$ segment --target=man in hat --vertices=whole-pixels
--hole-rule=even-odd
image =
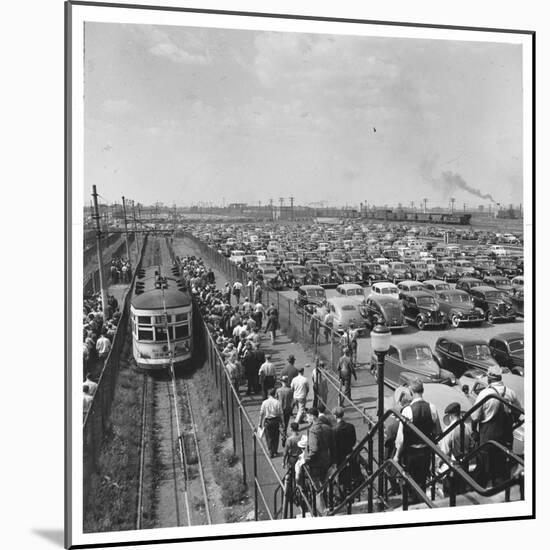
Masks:
[[[309,383],[307,379],[304,375],[304,367],[300,367],[298,370],[298,375],[294,377],[290,385],[293,392],[294,403],[297,403],[298,409],[295,420],[299,424],[306,414],[306,407],[305,407],[309,390]]]
[[[334,407],[333,414],[336,419],[336,424],[333,429],[334,449],[333,463],[339,468],[352,451],[356,442],[356,431],[354,425],[344,420],[344,409],[341,407]],[[343,489],[344,494],[350,491],[353,471],[357,464],[354,460],[354,464],[351,464],[340,473],[339,482]]]
[[[270,453],[270,458],[276,457],[278,449],[279,432],[283,423],[283,414],[281,406],[279,402],[275,397],[275,389],[271,388],[269,391],[268,396],[262,403],[260,411],[259,424],[259,428],[264,427],[267,446]]]
[[[473,445],[471,422],[465,422],[462,429],[460,425],[456,426],[440,440],[439,445],[440,449],[453,461],[457,461],[471,450]],[[447,427],[451,426],[460,420],[464,414],[458,402],[452,402],[445,408],[443,420],[443,424]],[[460,494],[466,490],[466,486],[462,479],[455,479],[455,491]],[[443,484],[445,493],[448,494],[449,490],[449,479],[445,477]],[[447,465],[441,461],[439,465],[440,471],[443,472],[448,469]]]
[[[396,439],[396,457],[400,459],[406,470],[417,484],[425,491],[431,458],[431,451],[429,447],[420,436],[407,426],[400,422]],[[423,399],[424,386],[422,382],[416,378],[410,385],[413,400],[402,411],[402,415],[411,421],[414,426],[428,438],[432,440],[441,432],[441,428],[436,407]],[[414,495],[410,501],[414,502],[418,498]]]
[[[298,375],[298,371],[295,366],[295,356],[292,354],[290,354],[287,359],[287,363],[280,372],[281,376],[287,376],[289,384],[290,385],[293,379]]]
[[[478,422],[479,440],[479,445],[492,440],[511,448],[513,440],[513,418],[508,408],[498,399],[488,399],[482,406],[474,411],[471,416],[473,422]],[[488,446],[480,451],[481,463],[479,483],[485,487],[489,482],[497,483],[507,476],[506,463],[501,452],[493,446]],[[512,405],[521,409],[521,404],[515,392],[503,384],[501,366],[490,366],[487,373],[488,386],[480,392],[476,400],[476,405],[491,395],[502,398]]]
[[[302,452],[305,447],[304,444],[303,448],[299,447],[299,442],[301,439],[299,432],[299,425],[293,421],[290,425],[291,433],[286,443],[284,456],[283,459],[283,469],[285,467],[294,469],[294,467],[299,456]],[[303,437],[307,440],[307,438]]]
[[[276,390],[276,396],[280,403],[283,411],[283,424],[282,445],[285,446],[287,433],[288,424],[292,413],[293,405],[293,391],[290,387],[287,375],[283,375],[281,379],[283,385]]]

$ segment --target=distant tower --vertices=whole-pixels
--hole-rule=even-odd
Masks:
[[[290,215],[292,221],[294,218],[294,198],[292,195],[290,198],[290,210],[291,208]]]
[[[450,210],[451,214],[454,213],[454,207],[456,199],[454,198],[450,198]]]
[[[426,198],[423,199],[424,207],[423,212],[426,213],[427,213],[427,205],[428,199]]]

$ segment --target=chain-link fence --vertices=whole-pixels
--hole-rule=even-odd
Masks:
[[[84,503],[86,503],[90,486],[91,476],[96,471],[104,437],[109,428],[111,407],[114,398],[119,369],[120,358],[125,344],[130,337],[127,329],[130,303],[137,270],[140,268],[146,243],[147,237],[145,237],[140,250],[138,266],[134,271],[131,283],[124,299],[120,317],[109,354],[105,361],[91,405],[84,419],[83,432],[83,491]],[[83,368],[78,369],[72,369],[72,372],[81,372]]]

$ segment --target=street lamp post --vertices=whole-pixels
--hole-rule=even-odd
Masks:
[[[377,373],[378,395],[378,467],[380,468],[384,461],[384,426],[383,422],[384,408],[384,367],[385,355],[389,349],[391,337],[391,332],[389,328],[378,323],[371,332],[371,343],[372,349],[377,357]],[[381,471],[378,477],[378,496],[381,502],[384,490],[384,477]]]

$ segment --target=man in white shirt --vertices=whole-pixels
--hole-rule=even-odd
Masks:
[[[259,427],[265,429],[265,433],[266,441],[271,458],[275,457],[277,454],[279,439],[279,432],[284,421],[282,408],[280,403],[275,397],[275,388],[270,388],[268,396],[262,403],[260,411]]]
[[[266,360],[261,366],[259,370],[260,383],[262,388],[263,392],[264,399],[267,399],[269,390],[275,386],[275,380],[276,372],[274,364],[271,361],[271,356],[266,354]]]
[[[243,286],[241,282],[240,281],[236,281],[233,285],[233,294],[235,297],[237,305],[239,304],[240,300],[241,291]]]
[[[104,361],[107,357],[110,351],[111,347],[111,343],[103,332],[96,344],[96,349],[98,353],[99,359]]]
[[[309,383],[306,377],[303,375],[304,371],[304,367],[298,367],[298,375],[293,378],[291,383],[291,387],[294,393],[293,395],[294,401],[298,406],[295,422],[300,423],[306,412],[306,403],[309,390]]]

